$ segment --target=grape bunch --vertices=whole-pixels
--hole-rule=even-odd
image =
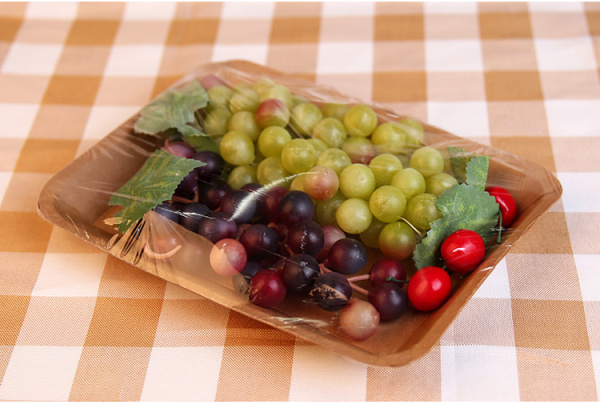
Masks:
[[[232,279],[233,287],[258,306],[271,307],[279,305],[289,293],[301,294],[325,311],[339,311],[340,329],[353,340],[364,340],[375,333],[380,322],[397,320],[412,307],[424,311],[434,310],[446,301],[452,292],[449,271],[465,274],[475,269],[485,256],[485,246],[479,234],[466,230],[448,237],[440,249],[447,268],[429,267],[419,270],[409,280],[402,261],[412,256],[418,242],[442,214],[436,203],[439,196],[459,182],[448,172],[442,152],[424,144],[424,131],[421,123],[407,118],[383,123],[371,107],[363,104],[327,103],[318,105],[292,93],[289,89],[268,79],[261,79],[253,84],[244,83],[232,88],[215,79],[204,81],[209,101],[207,107],[201,111],[203,132],[216,141],[214,150],[196,150],[184,136],[172,133],[162,149],[176,156],[202,161],[204,165],[191,172],[181,181],[172,198],[155,208],[156,212],[211,241],[210,263],[216,273]],[[367,268],[369,249],[378,250],[382,256]],[[513,201],[512,209],[504,224],[509,225],[516,211]],[[500,190],[490,188],[490,194],[502,199]],[[358,285],[359,281],[369,281],[368,290]]]

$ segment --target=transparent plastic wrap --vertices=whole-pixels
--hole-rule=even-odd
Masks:
[[[253,304],[237,278],[218,275],[211,267],[210,254],[214,244],[206,238],[151,210],[122,234],[111,221],[120,207],[110,203],[114,194],[138,172],[153,152],[165,146],[166,134],[146,135],[134,132],[134,125],[141,114],[136,114],[50,180],[41,193],[37,211],[48,221],[63,228],[100,249],[163,279],[178,285],[252,318],[332,350],[352,360],[379,366],[401,366],[416,360],[432,349],[463,307],[502,258],[531,225],[560,198],[562,188],[555,176],[540,166],[503,151],[466,140],[424,123],[424,144],[442,151],[448,171],[448,146],[474,155],[489,156],[487,184],[501,186],[511,193],[518,208],[517,219],[501,233],[501,242],[490,242],[483,262],[470,274],[452,274],[452,295],[438,310],[425,312],[409,307],[407,312],[398,319],[380,323],[375,334],[361,342],[350,338],[340,329],[340,311],[327,311],[315,304],[307,294],[289,292],[281,303],[268,308]],[[207,87],[217,84],[240,88],[240,83],[274,82],[288,88],[294,96],[322,107],[326,102],[353,105],[366,103],[338,93],[333,90],[243,60],[202,66],[176,83],[172,88],[181,88],[195,79]],[[379,123],[397,121],[405,117],[371,104]],[[369,249],[369,261],[357,275],[367,274],[372,263],[383,256],[377,249]],[[402,261],[409,278],[416,270],[413,260],[410,256]],[[372,147],[376,154],[397,152],[384,146]],[[311,138],[310,130],[303,134],[290,130],[292,137]],[[355,285],[369,290],[369,280],[359,280]],[[410,153],[403,151],[401,159],[406,169]],[[360,293],[353,293],[353,297],[366,300]],[[198,198],[197,192],[188,199]]]

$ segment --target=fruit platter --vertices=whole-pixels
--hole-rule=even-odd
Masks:
[[[562,188],[555,176],[542,167],[501,150],[473,142],[404,115],[269,68],[242,60],[203,65],[174,84],[50,180],[40,196],[38,211],[45,219],[124,261],[254,319],[290,333],[356,361],[379,366],[403,366],[429,353],[492,270],[530,226],[561,197]]]

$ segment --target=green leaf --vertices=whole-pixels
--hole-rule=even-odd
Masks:
[[[469,161],[466,168],[466,183],[482,190],[485,190],[486,185],[489,166],[489,156],[477,156]]]
[[[462,148],[451,146],[446,147],[450,157],[450,163],[453,174],[459,183],[465,183],[467,176],[467,166],[469,162],[473,157],[473,153],[469,152]]]
[[[219,148],[219,144],[212,137],[208,136],[185,136],[184,134],[185,141],[194,148],[196,152],[205,151],[210,151],[214,152],[218,154],[220,153]]]
[[[208,103],[208,94],[198,81],[192,81],[181,89],[169,89],[141,110],[141,115],[134,125],[135,132],[144,134],[153,135],[171,128],[181,129],[188,132],[192,126],[186,125],[196,121],[195,116],[195,111],[205,107]],[[194,128],[197,132],[202,133],[199,129]]]
[[[432,222],[431,227],[426,236],[417,246],[413,255],[414,261],[418,269],[432,265],[439,265],[438,251],[444,239],[454,232],[460,229],[467,229],[475,231],[483,237],[484,241],[488,241],[493,233],[498,220],[499,208],[494,197],[478,187],[466,184],[458,184],[448,189],[440,196],[436,203],[444,217]]]
[[[171,198],[175,190],[184,177],[194,169],[205,164],[196,160],[183,158],[172,155],[161,150],[156,150],[147,160],[137,173],[126,183],[112,195],[108,205],[119,205],[124,208],[116,214],[114,218],[120,218],[117,222],[117,228],[121,233],[125,233],[129,227],[162,202]]]

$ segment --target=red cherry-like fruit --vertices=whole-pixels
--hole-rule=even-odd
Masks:
[[[428,266],[417,271],[412,277],[409,282],[407,290],[409,300],[415,309],[422,311],[431,311],[440,307],[450,296],[452,287],[450,277],[444,269],[434,266]]]
[[[517,206],[512,196],[505,188],[498,186],[490,186],[485,189],[489,194],[495,197],[496,201],[500,207],[502,218],[502,226],[507,227],[511,225],[514,221],[517,215]]]
[[[272,307],[282,302],[286,296],[287,288],[280,272],[276,272],[268,269],[263,269],[256,273],[250,282],[249,291],[249,296],[252,303],[262,307]]]
[[[485,244],[481,236],[475,231],[465,229],[461,229],[453,233],[444,240],[441,246],[441,254],[446,263],[446,267],[451,271],[462,274],[468,273],[474,270],[484,258],[485,254]]]

